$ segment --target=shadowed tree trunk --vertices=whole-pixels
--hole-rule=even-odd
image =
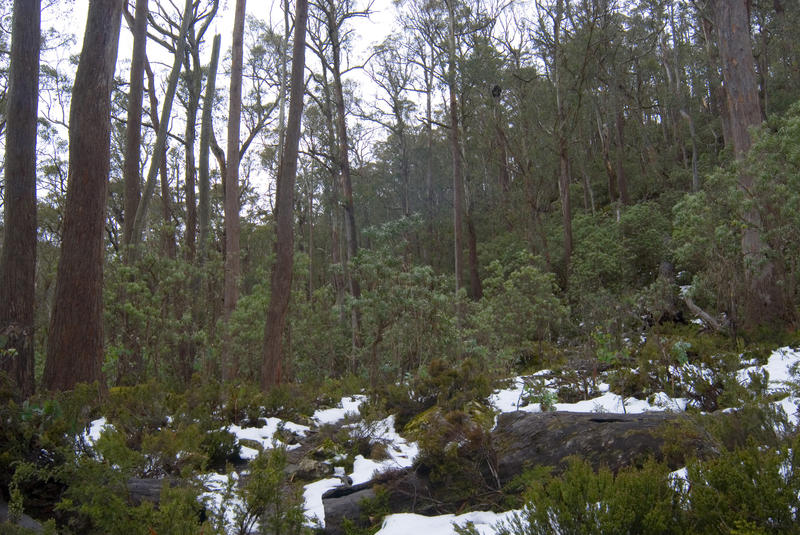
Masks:
[[[4,215],[4,239],[0,264],[0,358],[0,372],[7,372],[23,398],[34,393],[34,311],[37,228],[36,215],[36,156],[40,35],[40,0],[15,0],[12,23],[11,61],[6,123]]]
[[[186,225],[185,235],[186,247],[186,257],[189,262],[193,262],[196,254],[197,210],[197,205],[195,192],[197,179],[197,168],[195,164],[195,153],[194,148],[196,137],[196,119],[199,106],[202,77],[199,64],[196,64],[194,69],[188,72],[189,100],[187,107],[187,120],[184,139],[185,145],[185,191]]]
[[[188,50],[185,55],[186,83],[188,94],[186,107],[187,113],[187,119],[184,139],[186,167],[185,190],[186,222],[185,240],[186,244],[186,258],[191,263],[196,259],[198,222],[198,205],[195,192],[199,173],[198,168],[195,164],[195,146],[197,122],[197,114],[199,109],[202,89],[203,70],[200,61],[200,47],[206,32],[217,12],[219,0],[215,0],[211,5],[209,11],[204,14],[205,20],[196,28],[197,21],[192,20],[186,34]],[[208,74],[210,80],[213,76],[215,82],[216,72]],[[202,135],[202,115],[201,117],[201,137]],[[208,152],[206,148],[206,167]]]
[[[748,129],[761,123],[761,113],[750,36],[747,0],[714,0],[715,20],[730,123],[730,136],[725,141],[732,146],[735,157],[740,158],[750,149],[751,141]],[[788,312],[776,280],[775,265],[766,257],[766,246],[760,233],[761,219],[757,210],[753,209],[745,214],[746,226],[742,238],[742,249],[748,276],[749,294],[746,299],[745,324],[751,326],[768,324]],[[753,188],[753,175],[744,172],[739,174],[739,186],[748,193]]]
[[[326,9],[328,18],[328,28],[332,53],[332,70],[334,97],[336,112],[335,128],[338,145],[338,156],[339,174],[345,220],[346,256],[345,272],[349,285],[351,296],[356,300],[360,299],[361,293],[359,281],[352,270],[351,264],[358,252],[358,234],[355,220],[352,187],[351,170],[349,158],[349,141],[346,123],[346,113],[343,89],[341,63],[341,55],[342,37],[339,32],[341,23],[338,18],[336,4],[333,0],[328,0]],[[360,314],[358,306],[354,305],[351,310],[352,338],[353,353],[360,344]]]
[[[455,11],[454,0],[447,0],[449,28],[448,35],[448,66],[447,81],[449,94],[450,120],[450,134],[451,154],[453,166],[453,183],[454,223],[454,259],[455,289],[456,295],[463,286],[462,272],[463,256],[463,209],[464,183],[461,157],[456,80],[456,64]],[[460,319],[460,309],[458,315]]]
[[[128,100],[128,111],[125,135],[125,148],[123,168],[124,198],[123,227],[123,244],[130,245],[136,213],[140,199],[141,179],[140,173],[141,151],[141,133],[143,109],[142,105],[144,89],[144,79],[146,59],[148,0],[137,0],[135,14],[132,19],[127,9],[123,11],[133,36],[133,43]],[[121,382],[128,377],[135,381],[141,368],[141,350],[138,339],[133,335],[129,315],[126,309],[123,313],[123,332],[124,348],[117,363],[117,381]],[[132,257],[129,251],[123,250],[123,256],[125,263],[131,263]]]
[[[172,259],[176,258],[177,250],[174,227],[171,226],[172,213],[170,204],[171,196],[169,189],[169,180],[167,159],[169,144],[165,137],[165,142],[162,149],[160,160],[159,172],[161,192],[162,208],[162,219],[163,223],[162,234],[162,240],[163,250],[166,257]],[[155,76],[146,59],[146,68],[149,84],[150,117],[153,128],[157,133],[160,129],[160,120],[158,116],[158,101],[155,92]]]
[[[305,54],[305,40],[308,5],[307,0],[298,0],[296,8],[291,80],[290,84],[291,90],[285,145],[281,153],[280,168],[277,184],[275,214],[277,227],[276,258],[271,277],[271,294],[265,327],[265,335],[261,380],[262,388],[268,388],[278,384],[282,381],[283,360],[282,341],[291,289],[293,264],[294,231],[293,226],[293,202],[303,105]]]
[[[226,170],[224,205],[226,251],[225,256],[223,302],[224,322],[228,322],[238,300],[238,281],[241,271],[240,257],[239,186],[239,142],[242,93],[243,49],[244,23],[246,7],[246,0],[237,0],[234,20],[228,125],[227,160],[229,164]],[[223,379],[232,380],[238,373],[238,357],[235,351],[231,351],[230,340],[226,340],[223,350]]]
[[[51,319],[43,381],[45,388],[52,390],[70,390],[78,383],[99,381],[102,389],[103,331],[103,312],[102,299],[104,250],[103,239],[110,161],[110,99],[117,54],[123,0],[94,0],[90,3],[83,46],[73,88],[69,126],[69,171],[61,253],[57,274],[54,305]]]

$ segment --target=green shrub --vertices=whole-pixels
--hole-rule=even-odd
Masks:
[[[518,253],[514,264],[507,266],[495,261],[488,266],[484,284],[484,294],[471,321],[471,329],[478,343],[486,346],[506,369],[516,361],[531,360],[530,354],[540,355],[539,364],[548,366],[550,358],[540,358],[549,355],[549,342],[559,335],[568,320],[568,309],[557,293],[555,277],[552,273],[545,273],[533,265],[534,259],[526,253]]]
[[[286,451],[282,448],[275,448],[260,454],[249,464],[250,474],[244,479],[239,493],[244,505],[236,511],[236,522],[240,534],[249,533],[256,522],[260,523],[260,532],[276,535],[294,535],[302,532],[304,519],[302,495],[298,490],[290,486],[285,470],[287,462]]]
[[[689,463],[686,482],[668,476],[669,469],[664,464],[648,461],[640,467],[633,466],[622,469],[615,475],[603,468],[595,472],[588,463],[580,459],[572,459],[562,474],[542,477],[541,468],[536,474],[520,478],[516,484],[525,486],[526,504],[522,513],[496,527],[498,535],[639,533],[658,534],[715,534],[794,533],[800,512],[800,477],[798,469],[800,439],[796,437],[776,447],[764,447],[752,442],[745,447],[730,451],[723,451],[719,457],[704,461],[698,460]]]

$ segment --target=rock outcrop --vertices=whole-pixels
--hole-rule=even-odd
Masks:
[[[638,463],[650,457],[665,461],[672,469],[683,466],[687,458],[712,456],[715,450],[708,434],[684,414],[666,413],[620,414],[552,412],[548,413],[513,412],[499,415],[497,424],[490,434],[495,466],[489,467],[485,479],[500,494],[502,488],[527,469],[539,466],[551,466],[557,471],[565,467],[570,457],[579,456],[596,468],[606,466],[615,472],[624,467]],[[407,512],[429,515],[456,512],[472,504],[448,501],[447,490],[431,482],[424,458],[414,468],[383,474],[364,484],[334,489],[323,496],[327,535],[342,535],[345,518],[354,524],[369,523],[369,518],[363,518],[362,501],[376,497],[379,491],[384,494],[385,503],[392,513]]]

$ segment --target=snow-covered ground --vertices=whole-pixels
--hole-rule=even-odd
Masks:
[[[362,422],[349,425],[351,432],[360,436],[369,436],[372,442],[383,442],[386,446],[387,458],[379,461],[364,458],[361,454],[355,457],[353,465],[353,471],[348,475],[352,484],[360,484],[371,480],[375,475],[389,470],[410,467],[419,453],[419,449],[416,443],[407,441],[396,432],[394,425],[394,416],[390,416],[384,419],[367,426]],[[342,485],[342,480],[338,478],[328,478],[306,485],[304,489],[304,495],[307,524],[325,526],[322,496],[327,491]],[[340,467],[335,467],[340,473],[344,476],[344,469]]]
[[[517,511],[509,511],[501,513],[479,511],[466,513],[458,516],[452,514],[430,517],[407,513],[391,515],[385,518],[381,528],[376,535],[404,535],[413,534],[436,535],[457,535],[453,525],[462,527],[469,523],[473,525],[481,535],[489,535],[494,533],[493,526],[502,521],[509,520]]]
[[[362,421],[345,425],[354,436],[369,437],[372,442],[383,442],[386,446],[386,458],[382,460],[367,459],[360,455],[355,458],[352,472],[347,474],[354,485],[368,481],[378,473],[411,466],[419,452],[418,445],[405,439],[397,433],[393,415],[385,419],[368,424]],[[482,512],[428,517],[412,514],[396,514],[385,517],[379,535],[402,535],[422,532],[426,535],[456,535],[454,524],[461,526],[471,522],[481,535],[493,533],[492,527],[501,521],[509,519],[516,511],[502,513]],[[783,408],[793,425],[797,424],[799,399],[791,382],[797,378],[797,369],[800,364],[800,350],[785,347],[773,351],[766,365],[760,366],[750,363],[738,371],[737,378],[744,385],[749,384],[754,373],[768,374],[768,389],[771,394],[787,394],[775,404]],[[625,398],[609,391],[609,385],[600,382],[598,386],[599,397],[574,403],[552,403],[553,410],[577,412],[638,413],[650,411],[684,411],[689,401],[683,398],[672,398],[662,391],[647,400]],[[540,403],[526,401],[526,386],[535,380],[539,394],[556,391],[550,372],[545,370],[532,376],[515,378],[509,388],[496,390],[488,400],[498,413],[517,411],[537,412],[543,410]],[[281,430],[304,438],[312,428],[276,418],[267,418],[264,426],[248,428],[232,425],[226,428],[239,439],[255,440],[264,450],[284,444],[280,440]],[[236,509],[243,504],[229,491],[238,474],[229,476],[211,473],[199,477],[205,491],[202,496],[210,508],[220,514],[225,506],[224,514],[228,523],[232,522]],[[305,514],[308,526],[323,527],[325,522],[322,494],[343,484],[344,467],[334,466],[336,476],[310,483],[304,487]],[[343,398],[337,407],[318,411],[311,417],[315,425],[335,424],[347,417],[357,416],[365,397],[358,395]],[[84,435],[84,441],[91,446],[110,425],[104,417],[92,422]],[[685,485],[686,473],[684,469],[672,473],[670,477],[674,485]],[[258,451],[242,445],[240,455],[246,459],[256,458]],[[693,365],[688,364],[682,369],[676,367],[673,375],[680,376]],[[699,368],[691,368],[695,376],[704,371]]]
[[[655,411],[684,411],[688,401],[683,398],[672,398],[663,392],[657,393],[653,398],[652,402],[631,397],[626,398],[608,391],[610,386],[601,382],[597,389],[604,394],[594,398],[573,403],[553,403],[553,410],[557,411],[578,412],[626,413],[630,414]],[[530,412],[542,412],[541,403],[536,402],[526,403],[524,396],[528,379],[524,377],[516,377],[511,388],[498,390],[493,393],[489,400],[493,407],[500,413],[517,411]],[[544,390],[554,394],[557,390],[549,386],[550,382],[545,382]]]
[[[281,430],[292,433],[300,437],[305,437],[310,429],[309,427],[291,422],[287,422],[275,417],[265,418],[266,424],[262,427],[253,427],[243,428],[237,425],[228,425],[227,430],[235,436],[240,441],[243,439],[251,440],[259,444],[263,450],[269,449],[278,446],[282,446],[289,450],[299,447],[299,444],[290,445],[286,445],[275,436]],[[250,460],[258,456],[259,450],[242,445],[240,448],[240,458]]]

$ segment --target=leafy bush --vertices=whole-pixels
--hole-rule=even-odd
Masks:
[[[478,305],[477,311],[471,320],[472,329],[478,343],[484,345],[499,356],[499,362],[507,366],[516,360],[531,359],[526,356],[532,353],[542,356],[546,353],[547,343],[560,333],[568,318],[568,309],[558,294],[554,274],[543,272],[533,265],[533,258],[525,253],[518,253],[512,266],[505,266],[494,260],[487,268],[487,276],[484,280],[484,296]]]
[[[745,158],[719,169],[708,177],[703,191],[687,196],[674,207],[674,229],[675,255],[680,268],[694,274],[693,290],[697,303],[717,312],[725,312],[735,324],[747,322],[746,327],[757,327],[761,318],[745,317],[744,310],[747,305],[749,277],[762,268],[761,262],[767,260],[773,265],[771,274],[779,288],[783,302],[774,302],[775,317],[789,323],[796,317],[800,276],[800,247],[794,238],[800,230],[800,183],[798,178],[800,174],[800,104],[795,104],[783,117],[773,118],[753,133],[753,144]],[[763,259],[745,259],[742,249],[742,237],[754,224],[754,218],[758,219],[757,228],[764,250]],[[753,184],[746,193],[739,185],[739,178],[742,174],[751,177]]]
[[[521,514],[497,527],[498,535],[641,533],[655,534],[780,533],[794,532],[800,515],[800,479],[797,469],[800,456],[797,449],[800,441],[796,436],[792,441],[773,447],[764,447],[751,443],[745,447],[723,453],[716,459],[690,462],[685,476],[669,474],[667,466],[649,460],[640,467],[632,466],[624,469],[615,475],[603,468],[595,472],[588,463],[580,459],[572,459],[562,474],[543,477],[538,473],[519,479],[527,483],[526,504]]]
[[[434,406],[447,410],[463,410],[468,403],[484,403],[492,392],[492,386],[486,370],[479,361],[473,358],[467,358],[456,364],[440,359],[434,359],[427,368],[422,370],[415,376],[410,376],[406,382],[400,384],[383,386],[377,392],[379,398],[384,400],[386,412],[396,415],[396,424],[401,428],[415,416]]]
[[[380,379],[394,381],[427,365],[432,357],[452,354],[457,339],[454,314],[455,307],[451,287],[446,276],[436,275],[430,266],[405,266],[401,258],[391,255],[387,248],[373,250],[362,249],[354,264],[354,270],[361,283],[361,299],[352,303],[360,312],[362,321],[363,355],[360,360],[367,363],[367,369],[372,385],[377,385]]]
[[[256,522],[260,522],[260,532],[278,535],[296,535],[302,531],[304,521],[302,495],[289,485],[285,471],[287,462],[286,451],[281,448],[276,448],[262,453],[250,463],[250,473],[243,482],[239,493],[243,504],[235,509],[236,522],[239,534],[250,533]]]

